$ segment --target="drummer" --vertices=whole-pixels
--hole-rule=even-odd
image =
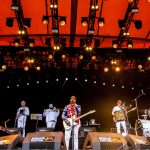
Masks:
[[[125,111],[125,109],[122,105],[122,100],[118,99],[120,100],[117,100],[117,105],[113,107],[112,112],[113,118],[116,124],[117,132],[117,133],[121,133],[121,130],[120,129],[122,125],[125,134],[127,134],[126,121],[125,120],[121,120],[115,121],[115,116],[114,115],[116,114],[114,113],[122,110]]]

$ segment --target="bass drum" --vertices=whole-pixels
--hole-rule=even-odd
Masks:
[[[148,137],[150,137],[150,120],[138,119],[140,120],[136,120],[135,127],[135,129],[136,135]]]

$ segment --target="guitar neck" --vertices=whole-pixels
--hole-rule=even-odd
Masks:
[[[86,113],[80,116],[75,119],[76,120],[80,119],[88,115],[90,113]]]

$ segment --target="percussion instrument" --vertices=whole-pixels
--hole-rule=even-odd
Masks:
[[[114,117],[116,122],[119,121],[125,121],[126,119],[125,111],[123,110],[118,110],[120,111],[115,111],[114,113]]]
[[[136,134],[140,136],[150,137],[150,120],[140,119],[136,121],[135,126]]]

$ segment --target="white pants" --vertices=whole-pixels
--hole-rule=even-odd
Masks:
[[[78,125],[74,126],[74,134],[73,132],[74,136],[74,150],[78,150],[78,134],[80,126],[80,122]],[[68,130],[65,130],[65,137],[66,149],[69,150],[69,143],[71,135],[72,128]]]
[[[24,120],[20,119],[20,121],[18,118],[17,127],[17,128],[21,130],[20,133],[24,138],[25,136],[25,128],[26,122]]]
[[[118,121],[120,122],[116,122],[117,133],[121,133],[121,125],[123,129],[126,134],[127,134],[126,123],[125,121]]]
[[[47,128],[50,128],[55,129],[56,122],[52,121],[48,122],[46,122]]]

